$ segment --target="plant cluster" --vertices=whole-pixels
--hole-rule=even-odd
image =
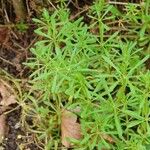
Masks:
[[[80,141],[76,140],[71,140],[75,144],[74,149],[96,149],[133,150],[148,150],[150,145],[150,71],[146,68],[145,63],[150,57],[150,48],[149,44],[150,38],[149,34],[150,28],[150,10],[149,8],[150,2],[146,1],[142,4],[129,4],[125,5],[125,10],[121,11],[115,6],[102,1],[97,0],[90,8],[89,12],[90,24],[84,24],[82,16],[75,20],[70,20],[70,13],[68,9],[63,7],[58,7],[53,14],[49,14],[47,10],[44,10],[41,19],[33,19],[37,26],[36,32],[41,38],[31,50],[33,57],[25,64],[31,68],[33,72],[30,77],[31,93],[27,95],[27,99],[32,108],[27,109],[25,113],[33,118],[33,127],[40,145],[47,149],[61,149],[60,127],[61,119],[61,112],[62,108],[72,110],[79,106],[80,110],[77,114],[81,125],[83,137]],[[103,135],[111,136],[112,142]]]

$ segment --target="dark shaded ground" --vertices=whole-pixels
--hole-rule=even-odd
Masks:
[[[17,146],[18,148],[17,144],[18,140],[17,142],[17,138],[19,135],[23,135],[24,134],[22,130],[21,129],[20,122],[20,118],[21,108],[17,109],[14,111],[8,114],[7,118],[7,122],[9,126],[9,132],[7,137],[4,143],[4,146],[5,150],[11,150],[9,149],[13,150],[17,150]]]
[[[35,36],[32,29],[30,29],[30,30],[26,32],[21,34],[16,32],[17,36],[17,40],[10,32],[9,36],[7,33],[7,38],[4,43],[0,45],[0,67],[16,78],[25,79],[27,79],[30,72],[30,70],[23,65],[23,62],[26,62],[27,59],[30,55],[29,48],[34,44],[34,40]],[[22,149],[29,150],[39,150],[39,148],[34,144],[34,140],[29,138],[32,138],[32,134],[29,136],[30,133],[26,133],[25,129],[21,127],[20,119],[21,115],[21,107],[15,105],[11,107],[13,108],[11,109],[15,109],[7,115],[7,123],[9,127],[9,131],[7,136],[3,143],[4,150],[20,150],[19,145],[24,145]]]
[[[22,148],[25,150],[40,150],[36,145],[35,143],[34,145],[34,140],[31,138],[33,138],[32,134],[28,134],[28,136],[25,130],[21,128],[21,124],[20,120],[21,114],[21,107],[15,106],[13,107],[17,109],[15,109],[10,113],[7,115],[7,120],[6,120],[9,127],[9,131],[7,137],[6,137],[2,146],[4,149],[5,150],[18,150]]]
[[[29,48],[34,44],[34,40],[35,36],[32,28],[31,28],[24,33],[16,32],[18,31],[2,30],[3,36],[0,35],[0,41],[1,39],[0,48],[0,68],[1,68],[16,78],[24,79],[28,78],[28,74],[30,73],[29,69],[25,67],[22,63],[25,62],[30,55]],[[19,145],[25,145],[23,149],[34,150],[39,150],[39,148],[34,144],[34,140],[33,139],[31,140],[32,135],[30,135],[30,139],[28,133],[26,133],[25,129],[21,128],[20,118],[21,116],[21,108],[15,105],[11,107],[13,111],[8,114],[7,117],[7,123],[9,127],[9,131],[7,136],[3,143],[4,150],[20,150]]]
[[[33,32],[35,26],[30,24],[28,25],[29,29],[24,32],[20,32],[19,30],[13,29],[0,30],[0,67],[12,75],[17,78],[23,79],[27,78],[30,73],[30,70],[23,65],[22,62],[25,62],[30,55],[29,49],[35,42],[37,40]],[[7,122],[9,126],[9,132],[7,137],[4,143],[4,149],[7,150],[16,150],[18,149],[18,145],[26,143],[26,142],[31,139],[27,139],[26,134],[24,129],[21,129],[20,121],[21,113],[21,108],[19,108],[15,110],[8,114],[7,118]],[[83,17],[84,15],[84,22],[87,23],[89,22],[89,19],[86,14],[88,10],[86,10],[88,6],[92,4],[93,0],[84,0],[82,1],[77,1],[77,3],[73,2],[75,1],[70,1],[70,3],[68,3],[68,7],[69,7],[71,11],[72,17],[76,18],[75,19],[82,15]],[[33,150],[39,150],[39,149],[36,145],[32,143],[33,144],[27,144],[26,148],[24,149]],[[148,59],[145,64],[148,70],[149,68],[150,70],[150,59]],[[130,2],[138,3],[140,1],[138,0],[131,0]],[[36,13],[33,9],[37,9],[32,6],[31,10],[33,10],[33,14],[37,14]],[[0,16],[1,21],[0,23],[3,23],[5,19]],[[80,13],[83,9],[86,9],[81,13]],[[129,0],[126,0],[122,2],[126,2]],[[79,13],[79,16],[75,15]],[[15,17],[13,16],[12,16],[13,19]],[[9,17],[11,17],[12,13]]]
[[[0,63],[0,67],[12,75],[18,78],[26,78],[27,76],[28,70],[22,63],[27,61],[28,56],[29,58],[30,52],[29,54],[29,49],[34,43],[35,36],[33,32],[34,28],[35,27],[31,26],[30,29],[23,33],[19,31],[15,31],[11,30],[11,31],[7,28],[6,28],[7,30],[6,31],[2,31],[1,33],[3,32],[3,36],[0,35]],[[6,38],[4,38],[4,33],[6,36]],[[2,40],[1,38],[2,36],[3,38]]]

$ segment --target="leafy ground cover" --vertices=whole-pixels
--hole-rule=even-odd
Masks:
[[[149,150],[150,148],[150,50],[150,4],[149,0],[141,2],[137,1],[132,2],[126,1],[122,2],[98,0],[85,3],[78,1],[75,2],[69,1],[50,2],[54,9],[43,9],[41,14],[37,17],[33,19],[34,24],[36,27],[35,32],[38,37],[30,50],[30,54],[22,64],[29,70],[26,79],[28,81],[12,79],[17,92],[18,105],[22,109],[20,118],[21,126],[32,135],[36,148],[49,150],[54,149],[70,149],[92,150],[96,149],[101,150],[105,149],[124,150]]]

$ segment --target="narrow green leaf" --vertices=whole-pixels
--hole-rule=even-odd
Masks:
[[[121,72],[117,66],[111,61],[111,59],[103,55],[104,56],[102,56],[105,61],[111,66],[116,69],[116,70],[120,75],[121,73]]]
[[[131,76],[135,70],[136,69],[141,65],[149,58],[150,58],[150,55],[148,55],[145,57],[140,61],[128,72],[128,76]]]
[[[123,110],[122,112],[132,117],[133,118],[141,120],[143,120],[143,117],[138,114],[137,112],[128,110]]]
[[[140,120],[133,120],[135,121],[130,121],[127,126],[129,128],[131,128],[140,124],[141,123],[143,122]]]
[[[57,81],[58,75],[57,73],[54,77],[52,84],[52,88],[51,89],[52,93],[58,92],[56,90]]]
[[[118,132],[119,137],[122,138],[122,135],[123,133],[121,125],[120,120],[115,112],[115,116],[114,116],[116,128]]]

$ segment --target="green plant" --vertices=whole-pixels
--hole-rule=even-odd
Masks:
[[[78,114],[82,129],[83,139],[79,141],[74,140],[71,142],[75,143],[75,149],[103,149],[101,148],[124,150],[135,150],[133,149],[145,150],[150,143],[150,128],[149,124],[150,106],[150,71],[145,68],[145,61],[150,58],[150,53],[144,54],[145,45],[140,46],[137,38],[131,40],[129,37],[122,38],[122,30],[113,32],[106,37],[108,31],[112,31],[109,20],[114,20],[121,16],[119,12],[114,6],[108,5],[103,1],[103,5],[93,4],[90,16],[92,19],[90,27],[82,22],[82,18],[70,22],[68,9],[60,8],[50,15],[45,9],[41,19],[34,19],[38,27],[35,31],[42,39],[35,44],[31,51],[34,55],[26,64],[34,70],[30,77],[31,90],[31,94],[27,95],[27,98],[34,109],[25,113],[33,117],[33,126],[36,130],[38,141],[42,141],[44,149],[60,149],[61,145],[60,138],[61,108],[74,109],[77,105],[82,109]],[[121,18],[133,25],[137,23],[137,19],[141,18],[141,12],[135,11],[139,17],[134,14],[130,8],[135,6],[128,5],[128,13]],[[98,26],[98,35],[93,35],[90,31],[92,28]],[[128,28],[126,32],[130,33],[132,29]],[[101,4],[102,1],[96,1]]]
[[[28,25],[26,24],[22,21],[21,22],[15,25],[17,29],[21,32],[24,32],[28,29]]]

